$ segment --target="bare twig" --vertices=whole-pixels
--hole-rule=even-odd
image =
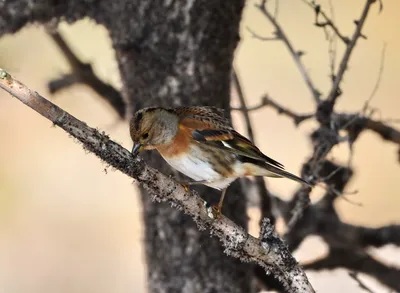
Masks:
[[[352,272],[349,272],[349,276],[354,280],[355,280],[360,288],[370,293],[375,293],[369,288],[359,279],[358,274],[358,273],[354,271],[350,271]]]
[[[88,127],[85,123],[77,119],[10,76],[6,71],[0,69],[0,87],[67,132],[82,143],[85,149],[93,153],[116,169],[133,178],[148,191],[156,201],[167,201],[176,206],[192,217],[200,228],[209,228],[211,233],[219,238],[224,246],[227,254],[245,261],[255,262],[263,267],[268,272],[273,272],[290,292],[314,292],[305,274],[299,266],[282,241],[274,235],[270,235],[267,241],[258,239],[253,237],[226,217],[216,220],[211,220],[208,216],[203,201],[196,192],[187,191],[183,186],[145,164],[143,160],[138,157],[132,157],[129,151],[113,141],[106,135],[93,128]]]
[[[342,267],[359,272],[368,274],[373,277],[379,282],[393,289],[397,292],[400,291],[400,283],[398,279],[400,272],[398,268],[383,264],[364,251],[349,249],[338,249],[340,248],[331,250],[328,256],[322,259],[304,265],[305,268],[311,270],[335,269],[338,267]]]
[[[258,191],[258,195],[259,195],[262,218],[268,217],[274,224],[275,220],[272,213],[271,202],[271,198],[268,190],[265,185],[265,181],[263,177],[256,177],[255,181]],[[233,83],[238,95],[240,103],[242,109],[247,109],[246,101],[242,87],[238,76],[235,69],[233,71]],[[246,124],[248,138],[255,144],[255,139],[252,125],[249,113],[249,111],[242,111],[245,121],[245,126]]]
[[[384,69],[386,52],[386,47],[387,47],[386,43],[385,43],[382,48],[379,68],[376,82],[372,91],[369,98],[368,99],[365,103],[362,111],[365,112],[369,106],[370,103],[373,98],[378,90],[381,83],[381,81]]]
[[[339,125],[341,129],[346,129],[353,138],[354,141],[363,130],[370,130],[378,134],[385,140],[391,141],[395,143],[400,145],[400,131],[379,121],[377,121],[367,117],[359,116],[359,114],[336,114],[335,118]]]
[[[91,88],[101,97],[110,104],[114,110],[116,110],[119,116],[124,119],[126,108],[125,103],[119,91],[112,86],[104,82],[96,76],[92,68],[91,64],[82,62],[74,53],[59,33],[55,30],[48,30],[49,35],[61,51],[70,65],[72,70],[72,73],[64,75],[57,79],[55,79],[49,82],[48,86],[51,93],[55,93],[58,91],[77,83],[83,83]]]
[[[302,218],[304,214],[304,212],[308,207],[310,204],[310,197],[309,195],[311,190],[307,187],[307,189],[301,188],[296,194],[292,201],[293,205],[292,204],[293,208],[291,210],[291,215],[290,219],[287,223],[287,230],[284,236],[285,239],[289,233],[290,234],[298,223]]]
[[[240,109],[247,109],[246,101],[244,95],[239,78],[236,72],[236,70],[232,70],[232,78],[234,87],[236,90],[241,105]],[[254,134],[251,121],[250,118],[249,111],[242,111],[243,116],[245,120],[245,123],[248,137],[254,144]]]
[[[258,34],[253,31],[250,27],[246,27],[247,30],[249,31],[253,38],[263,41],[276,41],[281,40],[281,38],[277,36],[269,37],[265,37]]]
[[[340,92],[340,84],[344,76],[344,74],[348,66],[349,61],[358,39],[362,36],[362,29],[364,25],[366,19],[371,6],[376,0],[366,0],[366,3],[362,12],[360,19],[356,21],[356,28],[354,33],[350,41],[347,45],[347,47],[339,66],[339,68],[334,80],[332,88],[327,98],[327,100],[333,105]]]
[[[315,115],[311,114],[302,114],[304,115],[297,114],[286,108],[280,105],[276,102],[271,99],[268,95],[264,95],[261,100],[260,104],[252,107],[244,107],[242,106],[238,108],[230,108],[233,110],[241,111],[246,112],[258,110],[265,107],[269,106],[276,110],[280,114],[282,114],[289,117],[293,119],[294,124],[297,126],[301,123],[313,117]]]
[[[328,40],[329,44],[328,49],[330,68],[330,73],[331,81],[334,82],[335,76],[336,61],[337,55],[337,34],[333,33],[329,35]],[[329,4],[331,13],[332,21],[333,23],[335,20],[334,7],[332,1],[333,0],[329,0]]]
[[[346,37],[341,33],[336,25],[335,26],[334,20],[329,18],[326,13],[322,10],[320,5],[315,3],[314,1],[302,0],[302,1],[314,10],[315,14],[315,26],[324,28],[326,27],[330,27],[335,34],[336,35],[342,40],[344,44],[348,45],[350,41],[348,37]],[[320,15],[325,20],[322,22],[318,21]]]
[[[267,9],[266,6],[266,0],[262,0],[260,4],[255,5],[264,15],[271,22],[275,29],[277,37],[282,40],[288,49],[294,60],[296,65],[297,66],[311,93],[315,101],[319,103],[321,93],[317,90],[301,59],[301,54],[297,51],[295,49],[280,25],[277,21]]]

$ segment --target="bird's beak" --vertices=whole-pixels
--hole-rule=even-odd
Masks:
[[[139,143],[134,143],[132,150],[132,155],[135,156],[141,151],[142,151],[142,145]]]

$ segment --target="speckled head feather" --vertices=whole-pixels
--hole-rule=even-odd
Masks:
[[[166,109],[152,107],[142,109],[136,112],[130,123],[130,134],[133,141],[142,145],[144,149],[152,149],[159,145],[163,145],[171,142],[178,130],[178,116],[174,113]]]

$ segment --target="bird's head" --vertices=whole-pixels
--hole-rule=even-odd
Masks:
[[[164,145],[172,142],[178,131],[179,125],[179,118],[173,111],[162,108],[145,108],[136,112],[130,122],[130,134],[134,144],[132,150],[132,154],[136,155],[138,153],[143,150],[155,149],[158,146]]]

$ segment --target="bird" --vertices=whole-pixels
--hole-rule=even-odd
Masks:
[[[183,183],[187,190],[190,185],[201,184],[222,191],[218,204],[212,206],[212,217],[219,218],[222,214],[222,206],[228,186],[237,178],[249,176],[285,177],[300,183],[311,186],[307,181],[285,170],[283,165],[262,153],[251,141],[239,133],[231,126],[230,122],[224,115],[224,110],[209,106],[184,106],[174,108],[152,107],[140,109],[134,114],[129,123],[130,133],[133,142],[132,155],[137,156],[142,150],[157,150],[168,164],[194,181]]]

